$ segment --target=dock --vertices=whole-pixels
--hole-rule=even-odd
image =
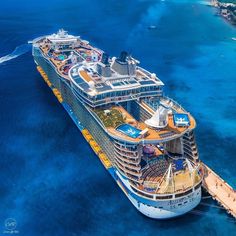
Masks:
[[[235,218],[236,218],[236,190],[235,190],[218,175],[211,169],[205,164],[203,164],[205,171],[205,172],[203,180],[203,187],[212,197],[215,200],[226,209],[227,212]]]

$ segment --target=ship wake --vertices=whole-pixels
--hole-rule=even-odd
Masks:
[[[30,52],[31,46],[32,45],[27,44],[23,44],[19,46],[17,46],[14,50],[14,51],[9,54],[2,57],[0,57],[0,64],[4,63],[5,62],[9,61],[22,55],[28,52],[29,50]]]

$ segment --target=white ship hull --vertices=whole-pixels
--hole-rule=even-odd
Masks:
[[[168,201],[159,201],[159,207],[147,206],[148,205],[142,203],[138,203],[136,199],[135,199],[130,196],[128,196],[133,205],[143,214],[148,217],[155,219],[165,219],[177,217],[186,213],[190,211],[194,208],[200,203],[201,199],[201,188],[199,188],[199,189],[187,196],[176,200]],[[180,206],[179,207],[179,202],[184,202],[187,201],[187,203]],[[158,208],[162,206],[162,209]]]
[[[182,215],[190,211],[194,208],[200,203],[201,199],[201,187],[189,194],[179,198],[166,200],[160,200],[152,201],[148,204],[142,201],[140,197],[137,201],[136,197],[137,195],[133,191],[130,186],[129,181],[125,180],[120,173],[116,172],[117,175],[125,186],[129,189],[129,191],[133,193],[133,197],[130,193],[126,194],[129,199],[136,208],[139,211],[146,216],[155,219],[165,219],[177,217]]]

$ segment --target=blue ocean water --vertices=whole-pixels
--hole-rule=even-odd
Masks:
[[[158,221],[149,219],[137,212],[103,167],[65,111],[37,72],[32,57],[25,44],[29,40],[41,35],[53,33],[62,27],[73,34],[79,35],[113,55],[118,55],[121,50],[128,50],[133,56],[141,61],[141,65],[157,74],[166,85],[165,93],[177,100],[195,116],[198,124],[196,132],[201,159],[214,169],[235,188],[236,150],[236,85],[235,81],[236,43],[231,38],[236,36],[236,29],[221,18],[216,15],[216,10],[205,5],[204,1],[184,0],[132,0],[128,1],[122,0],[93,1],[79,0],[24,1],[11,0],[1,3],[0,12],[0,102],[0,221],[0,234],[5,235],[4,221],[8,218],[14,218],[17,222],[17,234],[25,236],[58,235],[220,235],[236,235],[236,225],[234,220],[211,199],[203,199],[201,204],[192,212],[180,218],[164,221]],[[156,25],[157,29],[149,30],[148,25]]]

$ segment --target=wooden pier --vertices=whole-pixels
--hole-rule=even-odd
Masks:
[[[236,191],[219,176],[211,169],[206,165],[204,163],[203,165],[205,168],[205,173],[203,181],[203,187],[212,197],[215,200],[226,209],[226,211],[234,217],[236,218]]]

